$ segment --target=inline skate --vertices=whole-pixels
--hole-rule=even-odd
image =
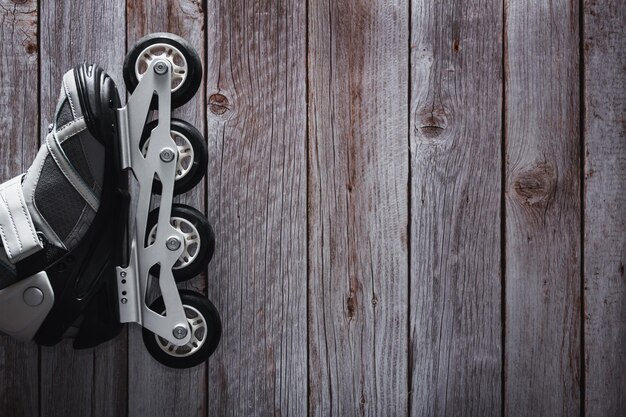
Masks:
[[[0,251],[0,331],[22,340],[32,340],[43,345],[54,345],[65,337],[73,337],[75,349],[93,347],[116,336],[124,323],[136,322],[142,326],[145,346],[153,357],[166,366],[184,368],[202,363],[214,352],[221,336],[221,323],[217,310],[207,298],[198,293],[177,288],[176,283],[196,277],[212,259],[215,243],[213,231],[207,219],[195,208],[173,202],[174,196],[190,190],[202,180],[207,168],[207,146],[201,133],[188,123],[171,117],[171,109],[185,104],[198,90],[202,76],[201,62],[196,52],[184,39],[172,34],[158,33],[143,37],[127,54],[123,67],[125,84],[130,95],[126,104],[122,106],[113,80],[99,66],[83,64],[65,74],[54,120],[34,162],[26,173],[0,185],[0,233],[3,247]]]

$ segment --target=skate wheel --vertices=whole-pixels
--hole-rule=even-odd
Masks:
[[[202,272],[211,260],[213,256],[215,247],[215,238],[213,230],[210,224],[203,214],[191,207],[181,204],[173,204],[171,214],[171,225],[184,235],[184,249],[182,254],[174,265],[172,270],[174,277],[177,282],[182,282],[193,278]],[[149,214],[147,231],[149,231],[146,240],[146,246],[153,244],[156,240],[157,228],[159,209],[153,211]]]
[[[172,66],[172,107],[178,107],[189,101],[199,88],[202,78],[202,67],[200,57],[192,46],[184,39],[176,35],[168,33],[154,33],[140,39],[132,48],[125,58],[123,69],[124,80],[128,91],[132,93],[147,70],[151,62],[156,58],[160,58],[168,60]]]
[[[177,119],[171,119],[171,135],[177,146],[178,152],[174,190],[175,195],[181,194],[188,191],[197,185],[202,179],[207,169],[208,157],[208,151],[206,143],[202,134],[193,126],[185,121]],[[140,145],[143,155],[146,157],[150,141],[150,135],[152,131],[157,125],[159,121],[153,121],[147,125],[140,141]],[[161,183],[157,180],[154,184],[152,192],[160,194],[162,189]]]
[[[186,345],[177,346],[144,328],[142,333],[144,344],[149,353],[159,362],[168,367],[181,369],[193,367],[206,361],[216,349],[220,341],[222,329],[220,317],[216,308],[206,297],[192,291],[180,290],[180,295],[191,333],[191,340]],[[164,302],[161,296],[149,307],[154,311],[163,315],[166,314]]]

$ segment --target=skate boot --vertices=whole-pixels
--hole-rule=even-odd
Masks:
[[[114,230],[107,226],[117,211],[120,199],[114,189],[115,182],[110,174],[116,171],[118,146],[115,112],[120,103],[115,83],[99,66],[83,64],[65,73],[54,118],[35,160],[26,173],[0,185],[0,231],[2,247],[0,251],[0,331],[23,340],[35,339],[39,343],[49,345],[57,343],[70,328],[75,325],[76,345],[93,345],[116,334],[119,327],[115,307],[94,298],[99,293],[115,291],[109,266],[113,253]],[[103,324],[97,332],[87,326],[79,326],[80,322],[90,325]]]

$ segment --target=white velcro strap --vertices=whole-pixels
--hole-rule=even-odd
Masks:
[[[36,233],[32,219],[26,205],[21,185],[23,174],[5,183],[0,185],[0,236],[9,261],[14,264],[22,259],[44,248]]]

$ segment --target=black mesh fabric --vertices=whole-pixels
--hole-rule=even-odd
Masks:
[[[76,170],[87,184],[93,189],[95,189],[95,183],[88,164],[86,156],[81,145],[81,135],[76,135],[62,143],[62,148],[71,164]]]
[[[35,190],[35,203],[44,218],[52,228],[61,240],[65,240],[76,224],[86,204],[80,195],[71,185],[56,165],[51,156],[48,156],[44,163],[40,177]]]
[[[69,101],[65,99],[57,115],[56,126],[60,127],[72,121],[73,117],[70,106]]]

